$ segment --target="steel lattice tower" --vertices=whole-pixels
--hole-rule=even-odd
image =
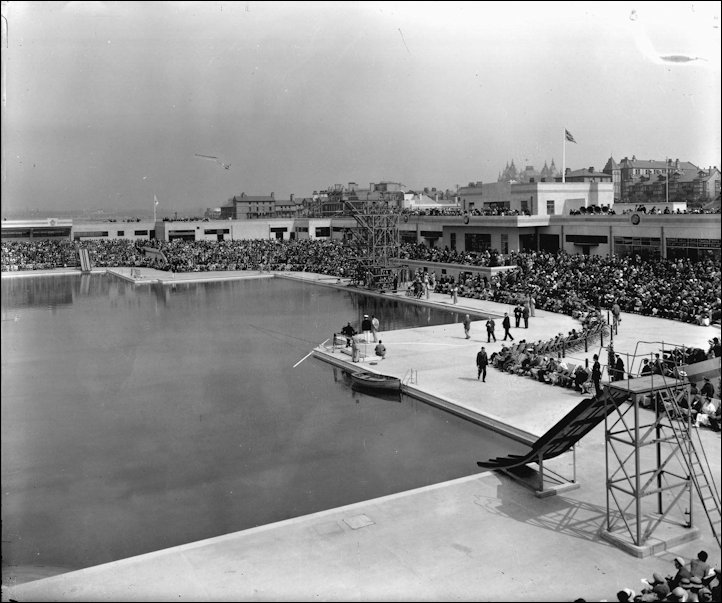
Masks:
[[[370,289],[390,289],[392,285],[394,264],[393,260],[398,259],[399,249],[399,238],[398,223],[399,215],[389,203],[388,197],[383,196],[381,200],[367,201],[362,203],[345,201],[345,207],[354,218],[358,226],[352,233],[352,245],[356,247],[357,273],[354,280],[358,283],[362,282]]]

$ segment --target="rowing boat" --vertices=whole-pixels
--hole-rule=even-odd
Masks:
[[[400,379],[392,376],[363,371],[351,373],[352,386],[372,391],[389,392],[396,392],[400,391],[401,383]]]

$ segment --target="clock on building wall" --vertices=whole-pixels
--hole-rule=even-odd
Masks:
[[[631,223],[634,225],[638,225],[640,222],[640,218],[639,214],[635,213],[633,213],[631,217]]]

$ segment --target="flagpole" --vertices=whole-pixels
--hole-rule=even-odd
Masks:
[[[562,179],[562,183],[565,183],[565,153],[566,133],[566,128],[563,134],[563,160]]]
[[[157,216],[156,212],[157,208],[157,198],[154,194],[154,202],[153,206],[154,218],[154,224],[157,220]]]

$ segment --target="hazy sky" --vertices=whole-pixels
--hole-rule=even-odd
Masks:
[[[720,2],[210,2],[3,2],[2,206],[5,213],[25,208],[56,209],[151,207],[156,193],[161,213],[221,205],[235,193],[307,196],[334,183],[396,181],[413,188],[450,188],[473,181],[495,181],[508,160],[541,168],[547,159],[562,168],[563,130],[570,130],[578,144],[566,143],[566,167],[603,167],[609,157],[673,158],[720,167]],[[195,153],[218,156],[230,169],[197,157]]]

